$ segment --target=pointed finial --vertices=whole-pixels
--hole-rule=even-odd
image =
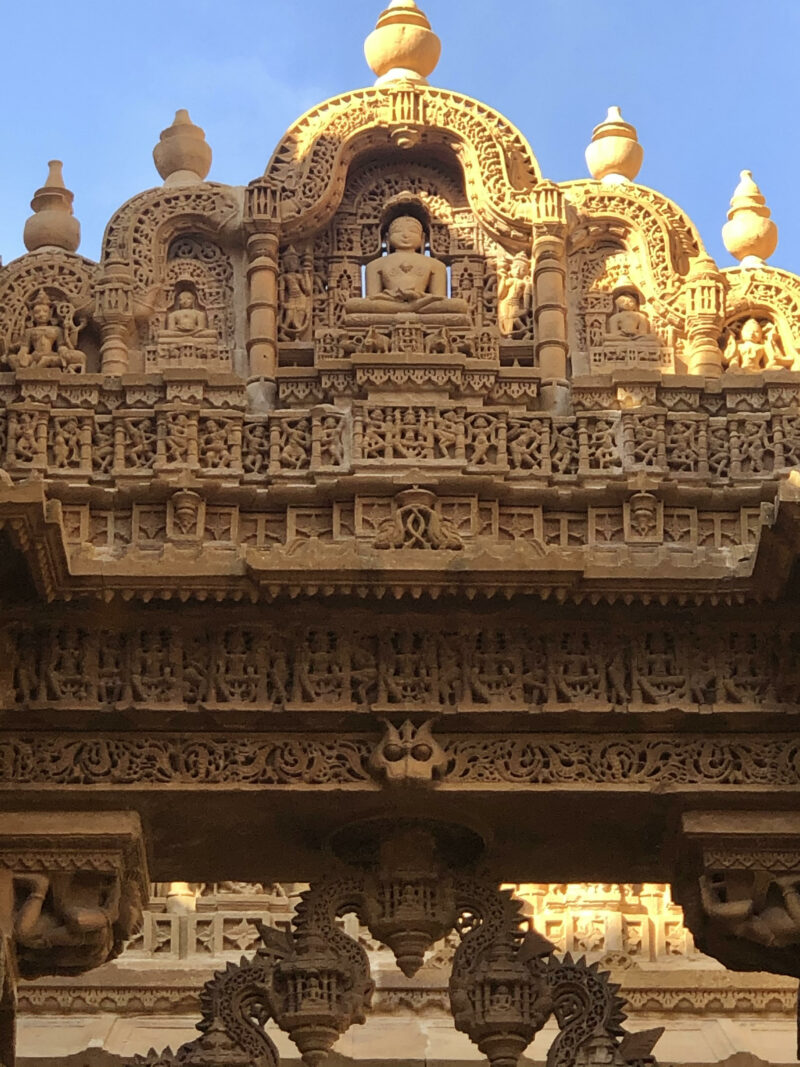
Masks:
[[[441,40],[432,30],[428,19],[413,0],[393,0],[379,17],[375,29],[366,39],[364,49],[368,64],[377,76],[376,84],[405,79],[425,84],[438,63],[441,51]]]
[[[643,150],[638,141],[637,132],[634,126],[624,120],[618,106],[609,107],[606,120],[594,128],[591,142],[584,153],[589,171],[593,178],[609,184],[631,182],[636,178],[643,161]]]
[[[186,109],[178,109],[172,125],[161,132],[159,142],[153,150],[153,158],[157,169],[166,186],[195,184],[205,179],[211,166],[212,152],[205,139],[204,131],[192,122]]]
[[[754,179],[750,170],[741,170],[740,179],[731,199],[727,222],[722,229],[723,241],[728,252],[740,261],[740,265],[746,269],[754,269],[763,266],[765,261],[776,250],[778,239],[778,230],[764,197]]]
[[[62,161],[52,159],[48,164],[49,171],[44,186],[37,190],[31,202],[34,213],[25,223],[23,238],[26,248],[30,251],[45,247],[56,247],[74,253],[80,244],[80,224],[73,214],[73,193],[65,187],[62,174]]]

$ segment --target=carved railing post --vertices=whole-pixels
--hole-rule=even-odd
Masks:
[[[567,334],[566,278],[566,201],[563,193],[554,183],[542,182],[533,191],[533,280],[534,302],[534,339],[538,365],[542,374],[541,394],[544,407],[558,414],[565,413],[568,403],[567,366],[568,343]]]
[[[101,368],[103,373],[109,375],[121,375],[127,371],[129,356],[127,338],[133,321],[132,304],[132,288],[130,275],[127,265],[121,260],[109,259],[105,264],[103,273],[96,286],[96,315],[101,331]]]
[[[247,347],[249,362],[249,391],[252,407],[264,409],[274,406],[277,360],[278,251],[279,247],[279,193],[269,182],[259,178],[246,188],[245,213],[245,227],[248,235],[247,246],[248,264]]]
[[[719,345],[719,338],[723,328],[725,305],[724,278],[710,256],[701,255],[692,261],[686,283],[686,302],[690,373],[710,377],[719,377],[722,373],[722,355]]]

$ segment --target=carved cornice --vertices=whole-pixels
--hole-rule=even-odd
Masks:
[[[207,789],[252,785],[283,788],[333,785],[347,789],[377,788],[369,760],[376,742],[375,736],[354,734],[338,737],[312,737],[268,735],[223,736],[182,733],[151,736],[117,734],[93,735],[40,733],[24,736],[1,733],[0,738],[0,789],[7,791],[105,785],[135,791],[176,784]],[[436,788],[444,791],[493,785],[513,790],[597,785],[695,791],[738,791],[744,786],[759,786],[771,792],[796,789],[800,782],[800,740],[795,734],[678,735],[616,735],[610,736],[544,735],[489,736],[451,735],[437,737],[447,759]]]
[[[674,974],[660,986],[657,971],[646,985],[637,985],[623,974],[615,974],[625,998],[627,1013],[719,1016],[743,1013],[793,1016],[796,1011],[796,981],[792,979],[755,982],[739,975],[734,985],[728,976],[721,982],[719,972],[705,973],[694,970],[691,978],[676,984]],[[155,975],[153,984],[90,985],[85,983],[66,984],[21,982],[18,989],[18,1010],[21,1015],[151,1014],[155,1015],[194,1014],[199,1010],[201,988],[205,975],[194,984],[159,984]],[[422,980],[414,985],[393,986],[381,984],[374,994],[372,1016],[426,1012],[449,1014],[449,995],[444,985],[428,986]]]

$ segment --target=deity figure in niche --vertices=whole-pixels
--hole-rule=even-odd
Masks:
[[[739,326],[737,338],[735,329],[731,329],[723,354],[723,363],[729,369],[751,373],[765,370],[782,369],[792,369],[795,365],[795,357],[785,355],[775,325],[771,323],[761,324],[755,317],[749,317]]]
[[[525,318],[530,309],[531,287],[530,269],[525,253],[520,253],[510,261],[505,260],[498,262],[498,322],[501,333],[505,336],[510,336],[523,327]]]
[[[447,297],[447,270],[444,262],[424,254],[425,232],[423,225],[417,216],[408,211],[393,218],[386,233],[387,254],[368,263],[366,267],[366,296],[348,299],[345,308],[345,323],[351,325],[390,324],[397,315],[413,315],[447,325],[470,325],[469,308],[466,300]]]
[[[80,328],[63,316],[60,324],[50,299],[44,290],[40,290],[35,296],[30,313],[29,324],[17,349],[8,355],[7,362],[14,371],[33,367],[48,368],[77,373],[85,371],[85,355],[77,349],[77,335]]]
[[[280,321],[281,335],[288,340],[297,340],[305,334],[309,325],[311,316],[312,280],[310,269],[302,267],[300,257],[294,248],[289,247],[283,255],[283,270],[280,276],[279,291]]]
[[[204,345],[216,344],[217,332],[209,327],[207,314],[198,304],[197,297],[192,289],[185,288],[178,291],[174,308],[167,313],[165,329],[160,332],[159,343],[167,342],[172,344],[189,342]]]
[[[657,337],[652,333],[648,317],[640,308],[640,298],[636,290],[628,289],[616,293],[614,297],[614,312],[609,318],[606,330],[607,338],[615,340],[628,341],[634,339],[648,339],[656,342]]]

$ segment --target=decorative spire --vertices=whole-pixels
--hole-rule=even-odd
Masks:
[[[364,49],[368,64],[377,76],[376,84],[405,79],[426,84],[428,77],[436,67],[441,53],[441,40],[431,29],[428,19],[413,0],[393,0],[379,17],[375,29],[366,39]]]
[[[592,177],[607,183],[623,183],[633,181],[636,177],[643,162],[643,150],[638,141],[637,132],[634,126],[624,120],[619,107],[609,107],[606,120],[594,128],[590,145],[586,147],[585,156],[588,168]]]
[[[26,247],[30,252],[43,247],[56,247],[74,253],[80,244],[80,224],[73,214],[73,193],[65,187],[62,174],[62,161],[52,160],[48,162],[49,171],[44,186],[37,190],[31,202],[34,213],[25,223],[23,238]]]
[[[746,269],[754,269],[763,266],[766,259],[775,251],[778,241],[778,230],[764,197],[754,179],[750,170],[741,170],[739,183],[733,193],[727,217],[729,221],[722,228],[723,241],[728,252],[740,261],[740,265]]]
[[[192,122],[186,109],[178,109],[172,125],[161,132],[159,142],[153,150],[153,158],[157,169],[166,186],[194,184],[204,180],[211,166],[212,152],[205,139],[205,132]]]

